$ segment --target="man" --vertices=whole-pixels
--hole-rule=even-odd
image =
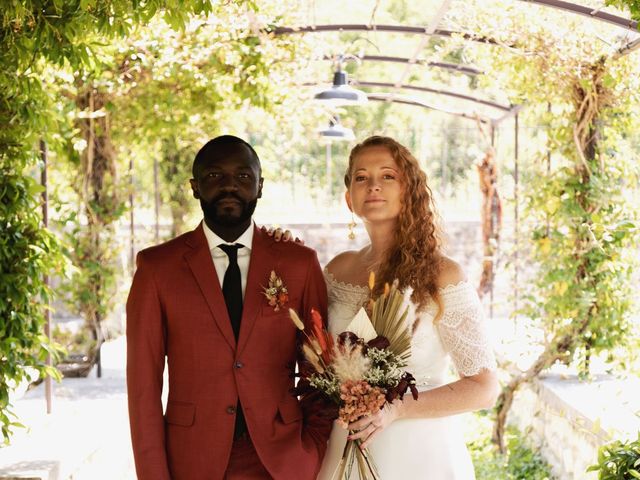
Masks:
[[[208,142],[195,156],[191,185],[195,199],[199,199],[205,219],[194,231],[138,253],[137,267],[127,304],[127,331],[128,353],[127,376],[131,432],[138,480],[165,480],[316,479],[332,423],[310,406],[302,404],[290,393],[297,354],[297,331],[289,317],[289,307],[308,319],[311,307],[317,309],[326,318],[326,288],[315,251],[295,243],[278,243],[253,225],[252,215],[262,192],[263,180],[258,156],[249,144],[234,136],[220,136]],[[168,364],[169,391],[166,411],[163,416],[161,396],[165,358]]]

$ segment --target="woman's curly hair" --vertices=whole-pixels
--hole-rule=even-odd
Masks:
[[[349,157],[349,163],[344,179],[347,190],[351,185],[353,164],[357,155],[367,148],[380,146],[388,149],[402,173],[403,185],[403,198],[393,245],[387,252],[376,274],[376,280],[373,295],[382,294],[385,282],[391,284],[397,278],[401,290],[405,290],[409,287],[413,289],[411,299],[421,310],[431,299],[439,306],[438,318],[442,309],[440,297],[438,293],[437,280],[442,265],[441,238],[438,218],[425,172],[421,169],[417,160],[407,148],[392,138],[381,136],[371,136],[353,148]]]

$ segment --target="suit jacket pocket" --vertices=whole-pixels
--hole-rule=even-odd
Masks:
[[[170,424],[184,426],[189,426],[193,425],[195,416],[195,405],[187,402],[169,401],[167,405],[167,409],[165,415],[166,422]]]
[[[302,420],[303,414],[301,408],[296,400],[292,398],[293,399],[281,401],[279,405],[278,404],[278,409],[281,419],[284,424],[289,424],[298,421]]]

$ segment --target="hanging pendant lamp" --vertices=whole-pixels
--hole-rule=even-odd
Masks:
[[[368,101],[367,96],[363,91],[352,87],[348,83],[348,74],[343,69],[344,63],[351,60],[358,61],[357,57],[346,55],[340,55],[336,61],[337,70],[334,72],[333,83],[331,87],[320,91],[314,95],[314,100],[334,106],[339,106],[362,105]]]
[[[351,141],[355,139],[354,131],[344,126],[340,123],[338,116],[334,116],[329,123],[329,127],[324,129],[320,129],[318,132],[320,136],[330,141]]]

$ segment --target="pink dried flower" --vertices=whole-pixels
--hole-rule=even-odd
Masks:
[[[353,422],[366,415],[370,415],[377,412],[384,405],[385,401],[384,391],[378,387],[373,387],[367,382],[363,380],[353,381],[349,380],[341,384],[340,391],[340,396],[342,405],[339,411],[339,421],[345,426]]]

